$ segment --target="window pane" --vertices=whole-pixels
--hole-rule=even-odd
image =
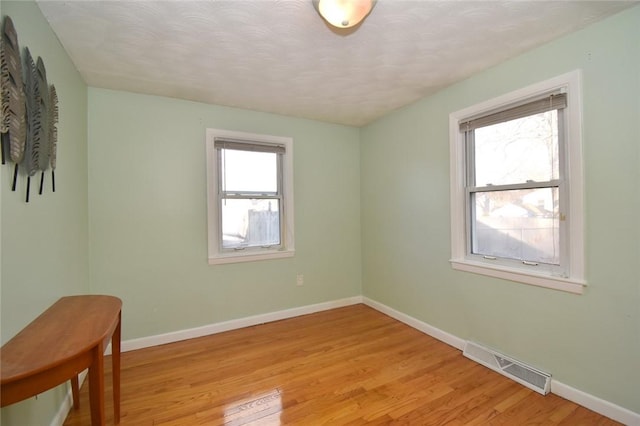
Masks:
[[[475,210],[473,220],[474,235],[472,253],[482,255],[530,261],[549,264],[559,264],[559,253],[558,188],[543,188],[537,189],[485,192],[479,192],[471,195],[475,198]]]
[[[558,179],[558,114],[557,110],[546,112],[481,128],[475,129],[475,186],[498,185],[522,183],[529,181],[543,182]]]
[[[243,191],[266,193],[277,193],[278,188],[277,161],[277,154],[273,153],[255,152],[238,150],[222,149],[221,169],[222,187],[224,191],[233,192],[245,192]]]
[[[223,248],[229,248],[280,245],[280,217],[279,212],[280,208],[278,199],[222,199],[221,210],[222,214]]]

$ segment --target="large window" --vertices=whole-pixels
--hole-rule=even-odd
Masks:
[[[293,255],[293,219],[292,162],[292,140],[288,138],[207,129],[207,146],[209,209],[209,263],[213,264],[277,258]]]
[[[582,192],[579,73],[575,72],[464,110],[451,114],[452,207],[452,264],[454,268],[542,286],[580,293],[584,284],[583,267]]]

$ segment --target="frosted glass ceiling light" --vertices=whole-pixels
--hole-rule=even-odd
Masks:
[[[371,12],[376,0],[312,0],[315,7],[321,16],[330,24],[338,28],[349,28],[357,25]]]

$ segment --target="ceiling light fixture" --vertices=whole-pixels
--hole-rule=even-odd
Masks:
[[[330,24],[338,28],[350,28],[359,24],[371,11],[377,0],[312,0],[314,6],[320,15]]]

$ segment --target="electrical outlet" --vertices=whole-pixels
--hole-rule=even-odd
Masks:
[[[297,274],[296,279],[296,285],[299,286],[303,286],[304,284],[304,278],[303,274]]]

